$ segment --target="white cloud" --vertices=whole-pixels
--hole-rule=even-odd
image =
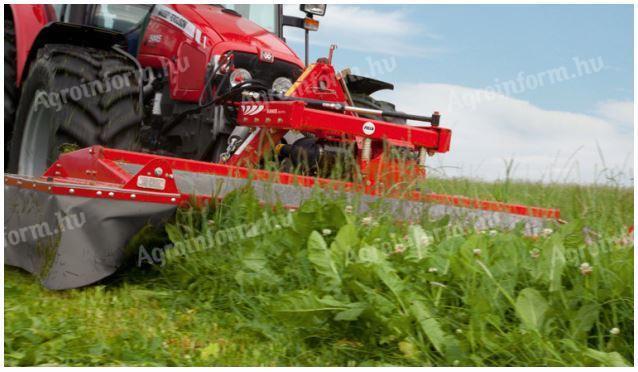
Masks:
[[[629,133],[632,133],[634,117],[634,103],[629,101],[605,101],[597,104],[596,112],[599,116],[618,124]]]
[[[455,85],[422,83],[418,84],[396,84],[395,91],[379,92],[376,96],[396,103],[398,109],[412,113],[429,114],[436,110],[442,113],[442,125],[453,130],[451,150],[448,154],[438,154],[429,161],[431,166],[438,167],[448,175],[480,178],[491,180],[505,177],[505,160],[514,159],[515,169],[513,176],[520,179],[590,183],[603,180],[611,174],[624,184],[631,184],[633,174],[633,102],[603,102],[598,107],[597,116],[569,112],[544,110],[525,101],[470,88]],[[605,167],[613,171],[602,172]],[[477,102],[475,97],[483,97]],[[476,103],[472,105],[463,102]]]
[[[442,52],[440,48],[423,46],[424,40],[440,38],[435,34],[431,33],[421,25],[409,19],[409,14],[403,10],[393,10],[385,12],[374,9],[367,9],[352,5],[334,5],[330,4],[324,17],[317,18],[320,22],[320,28],[318,32],[311,33],[311,44],[318,46],[326,47],[332,44],[338,44],[339,48],[371,53],[411,56],[416,57],[423,57]],[[303,42],[303,31],[286,28],[286,39],[295,42]],[[284,14],[298,16],[303,16],[298,7],[293,5],[284,5]],[[418,43],[409,40],[418,34]]]

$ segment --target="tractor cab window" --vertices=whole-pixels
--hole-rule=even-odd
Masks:
[[[117,31],[124,33],[130,31],[143,21],[150,10],[151,6],[147,5],[111,4],[106,5],[97,5],[92,18],[94,26]]]
[[[273,33],[277,33],[277,10],[276,5],[272,4],[223,4],[225,8],[233,10],[255,23]]]

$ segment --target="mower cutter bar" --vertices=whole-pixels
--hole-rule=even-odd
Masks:
[[[560,218],[558,210],[538,208],[438,194],[413,192],[387,194],[377,187],[283,173],[276,173],[233,166],[110,149],[95,146],[62,155],[40,178],[5,174],[5,230],[6,234],[5,263],[20,267],[39,276],[44,286],[53,289],[75,288],[93,283],[115,272],[134,252],[126,251],[127,242],[148,223],[159,224],[172,216],[177,207],[194,201],[200,203],[223,197],[243,187],[252,187],[257,198],[264,204],[280,203],[289,208],[295,208],[311,197],[314,187],[331,196],[344,198],[363,213],[379,202],[387,212],[405,220],[416,220],[427,214],[432,218],[451,216],[452,220],[468,228],[484,229],[495,228],[511,228],[523,222],[527,235],[539,234],[547,221]],[[81,226],[67,226],[72,218],[82,221]]]

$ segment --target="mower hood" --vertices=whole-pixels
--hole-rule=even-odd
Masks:
[[[213,54],[221,54],[228,50],[235,50],[259,55],[263,51],[270,52],[277,59],[292,63],[302,68],[305,67],[303,63],[291,48],[286,45],[284,41],[272,33],[253,22],[239,15],[235,15],[232,11],[225,11],[223,7],[206,5],[178,5],[177,8],[180,13],[185,14],[190,13],[189,17],[193,16],[199,19],[200,24],[205,25],[204,29],[209,32],[214,32],[223,41],[214,45]],[[189,9],[181,9],[183,6]]]

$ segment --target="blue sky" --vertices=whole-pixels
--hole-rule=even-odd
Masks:
[[[333,61],[337,68],[353,67],[361,73],[395,83],[396,91],[380,93],[378,97],[395,101],[401,110],[424,113],[436,109],[448,114],[448,126],[454,130],[453,153],[437,159],[439,166],[460,170],[451,174],[493,179],[501,177],[503,160],[513,158],[519,162],[518,173],[519,178],[589,182],[600,179],[602,167],[613,168],[624,183],[633,176],[633,5],[328,5],[327,15],[322,18],[320,30],[311,34],[311,60],[327,55],[330,42],[339,45]],[[284,35],[299,55],[303,56],[302,31],[290,29]],[[498,99],[486,99],[483,95],[487,90],[500,93]],[[297,14],[296,6],[286,6],[286,14]],[[477,135],[483,135],[483,146],[473,144]],[[486,127],[485,131],[476,131],[476,125]],[[477,159],[477,151],[486,155]],[[472,144],[461,149],[461,144]]]

